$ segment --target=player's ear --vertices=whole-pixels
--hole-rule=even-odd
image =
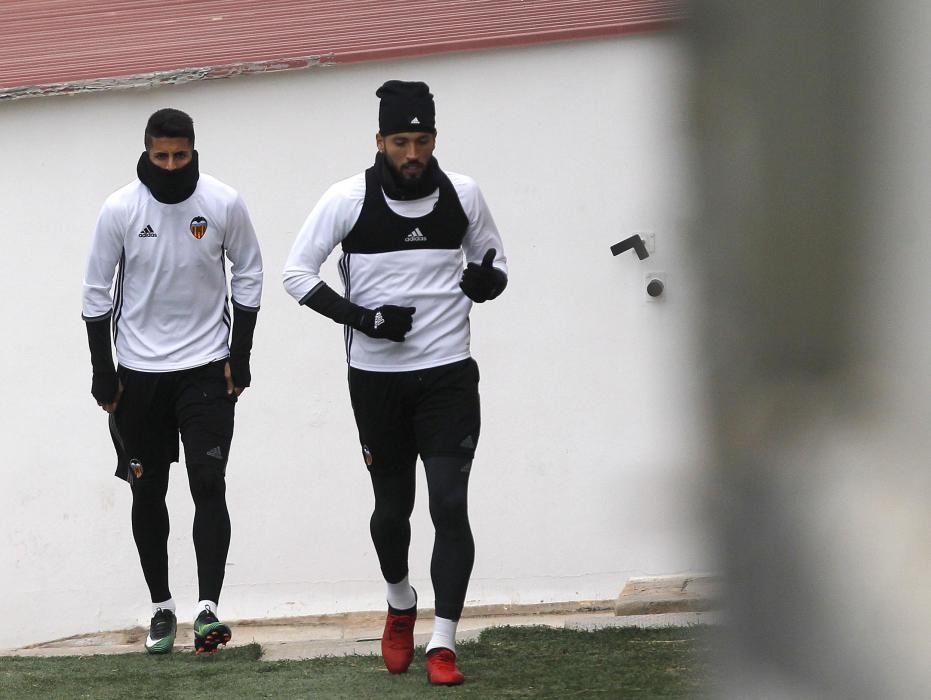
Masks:
[[[384,139],[380,132],[376,132],[376,147],[379,152],[384,153],[385,151],[385,146]]]

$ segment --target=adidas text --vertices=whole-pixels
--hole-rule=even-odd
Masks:
[[[420,228],[416,228],[408,234],[404,239],[404,242],[409,243],[420,242],[424,242],[428,239],[424,235],[419,229]]]

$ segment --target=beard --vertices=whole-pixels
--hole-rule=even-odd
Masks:
[[[399,167],[395,166],[383,153],[377,153],[376,158],[376,169],[379,173],[382,186],[389,198],[397,200],[408,200],[422,198],[432,193],[437,188],[436,171],[439,167],[433,156],[425,165],[415,161],[408,161]],[[415,162],[420,167],[412,167]]]
[[[390,164],[395,173],[407,184],[415,184],[421,180],[426,170],[426,166],[418,161],[410,161],[403,164],[399,167]]]

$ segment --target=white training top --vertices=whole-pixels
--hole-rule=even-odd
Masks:
[[[95,228],[83,286],[83,319],[100,321],[112,314],[117,360],[121,365],[134,370],[160,372],[192,368],[227,357],[230,325],[225,257],[231,261],[233,304],[257,312],[261,299],[263,273],[261,252],[245,204],[235,190],[207,174],[201,174],[193,195],[178,204],[165,204],[156,200],[138,178],[109,196],[103,205]],[[119,266],[115,285],[114,271]]]
[[[473,304],[458,286],[466,262],[480,263],[489,247],[497,250],[494,266],[507,273],[507,263],[498,229],[476,182],[465,175],[444,171],[452,184],[468,219],[468,226],[460,249],[425,249],[421,238],[417,249],[370,253],[342,254],[338,265],[344,285],[350,280],[348,300],[371,310],[385,304],[416,307],[412,328],[403,342],[372,338],[346,327],[347,362],[354,368],[373,371],[408,371],[438,366],[468,358],[470,353],[469,313]],[[309,214],[292,247],[283,272],[283,283],[288,293],[299,301],[322,281],[319,275],[321,265],[353,228],[360,216],[365,197],[365,174],[361,173],[331,186]],[[403,217],[415,219],[430,214],[439,199],[438,188],[432,195],[416,200],[385,200],[392,211]]]

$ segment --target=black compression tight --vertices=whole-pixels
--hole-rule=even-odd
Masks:
[[[382,573],[387,582],[396,583],[408,575],[408,553],[411,536],[410,519],[414,504],[415,484],[415,472],[413,465],[408,469],[386,472],[370,473],[376,502],[370,521],[370,531],[379,561]]]
[[[132,480],[132,529],[146,583],[149,589],[152,602],[162,602],[171,598],[168,580],[168,562],[167,545],[170,528],[169,516],[165,500],[167,492],[169,471],[167,467],[160,469],[148,469],[141,478]]]
[[[436,530],[431,565],[431,577],[434,589],[436,616],[458,621],[463,607],[474,560],[474,542],[468,518],[467,499],[470,459],[428,456],[424,460],[429,496],[430,514]],[[411,533],[409,520],[413,509],[415,489],[415,466],[406,469],[371,475],[375,496],[375,506],[370,523],[371,533],[383,575],[388,582],[398,582],[408,574],[408,555]]]
[[[188,470],[189,484],[195,507],[193,537],[197,561],[200,599],[218,602],[223,580],[230,539],[230,522],[225,496],[225,481],[220,467],[213,465],[192,465]],[[168,562],[167,545],[170,528],[169,516],[165,501],[168,485],[169,468],[145,471],[142,478],[133,480],[132,529],[144,575],[153,602],[161,602],[171,598],[168,580]]]
[[[198,569],[199,599],[213,601],[218,603],[224,578],[226,562],[231,538],[231,526],[228,509],[225,497],[226,487],[223,471],[219,465],[189,465],[188,470],[189,484],[195,507],[193,527],[193,540]]]

